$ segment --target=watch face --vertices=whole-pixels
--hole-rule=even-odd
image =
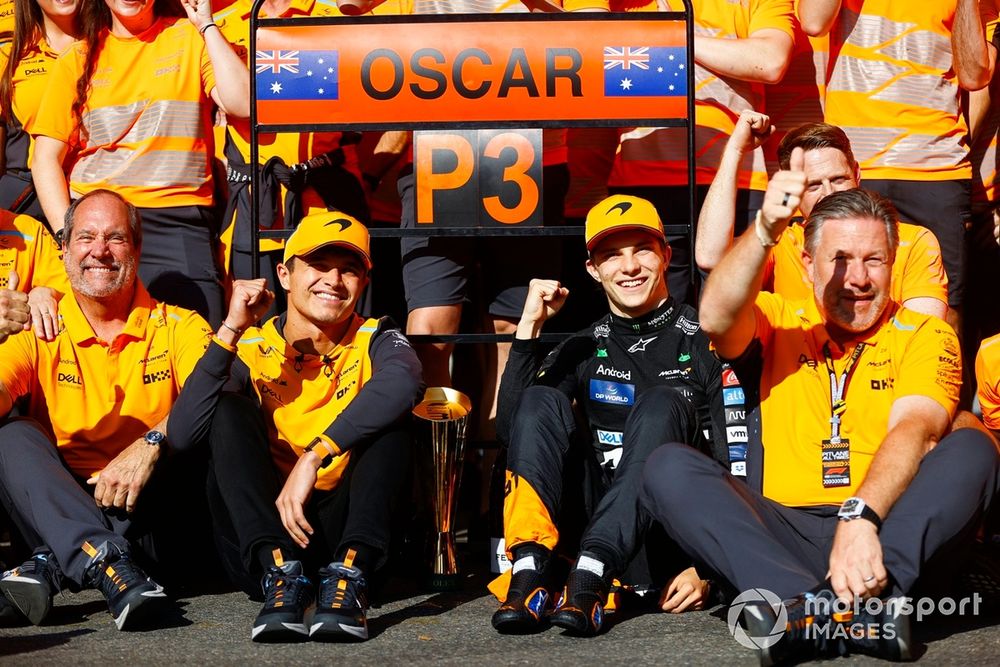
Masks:
[[[838,513],[838,516],[843,517],[855,517],[860,515],[863,505],[861,499],[852,497],[844,501]]]
[[[165,435],[161,432],[154,430],[147,433],[145,437],[146,442],[150,444],[159,444],[165,439]]]

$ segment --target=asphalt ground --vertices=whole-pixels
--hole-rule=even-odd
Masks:
[[[489,619],[497,604],[485,590],[486,576],[470,574],[460,592],[422,593],[409,581],[390,580],[379,595],[369,615],[371,639],[363,644],[315,644],[260,645],[250,642],[250,625],[260,606],[241,593],[229,592],[177,598],[178,614],[159,629],[128,632],[116,631],[102,596],[95,591],[59,595],[44,625],[0,629],[0,664],[35,665],[59,664],[92,665],[256,664],[331,663],[386,666],[399,664],[470,665],[546,664],[553,665],[685,664],[700,665],[757,664],[753,652],[740,646],[728,633],[725,606],[681,615],[619,613],[606,633],[591,639],[568,637],[555,627],[531,636],[500,636],[491,628]],[[1000,612],[934,618],[921,622],[914,631],[925,664],[1000,665]],[[829,664],[875,664],[874,659],[850,657]]]

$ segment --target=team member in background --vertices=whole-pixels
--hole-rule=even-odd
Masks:
[[[1000,439],[1000,333],[983,341],[977,355],[975,365],[975,375],[978,386],[978,394],[983,423]]]
[[[5,41],[10,40],[14,32],[15,18],[15,0],[0,0],[0,41]]]
[[[19,215],[0,209],[0,289],[18,290],[27,294],[37,287],[48,287],[62,294],[68,293],[69,285],[59,247],[41,223],[28,215]],[[17,278],[16,284],[9,283],[12,272]]]
[[[958,330],[966,270],[965,224],[970,221],[970,168],[966,121],[960,111],[960,89],[975,90],[987,85],[992,75],[992,64],[977,0],[943,0],[915,5],[907,0],[799,0],[798,12],[804,31],[813,36],[829,34],[831,59],[827,76],[825,122],[845,129],[860,164],[866,187],[889,198],[904,219],[931,229],[938,240],[948,278],[949,320]]]
[[[402,237],[403,276],[408,313],[406,333],[414,335],[445,335],[458,333],[464,304],[483,300],[490,327],[496,333],[512,333],[521,312],[532,274],[523,269],[542,262],[557,276],[559,272],[559,247],[541,240],[491,238],[477,241],[456,238]],[[543,131],[543,217],[545,226],[563,223],[563,202],[568,182],[566,131],[556,129]],[[404,12],[416,15],[438,15],[472,13],[521,14],[528,12],[531,4],[515,0],[407,0],[400,3]],[[427,383],[432,386],[452,385],[450,362],[455,345],[448,343],[417,345]],[[415,228],[415,179],[412,168],[405,168],[398,182],[403,214],[401,227]],[[509,345],[498,344],[495,369],[488,369],[482,392],[487,399],[483,417],[492,412],[498,377],[504,367]],[[479,262],[483,296],[479,300],[468,292]],[[515,264],[495,265],[495,259],[507,257],[516,252],[522,259]],[[413,151],[411,144],[400,142],[401,150]]]
[[[1000,223],[998,212],[1000,205],[1000,177],[997,148],[1000,131],[1000,78],[995,71],[989,86],[969,93],[967,108],[970,136],[970,160],[973,172],[972,185],[971,223],[967,231],[968,273],[964,301],[969,305],[963,325],[963,348],[968,356],[984,339],[1000,333],[1000,308],[996,308],[994,302],[994,286],[1000,283],[1000,247],[996,241]],[[981,0],[980,7],[987,27],[989,55],[994,62],[1000,45],[1000,33],[997,29],[1000,15],[1000,8],[995,0]]]
[[[82,41],[60,58],[50,75],[49,89],[31,131],[36,143],[31,167],[38,196],[47,218],[58,235],[63,215],[72,198],[101,187],[117,191],[141,209],[145,225],[140,277],[156,299],[197,310],[212,323],[221,321],[224,309],[222,288],[214,254],[219,218],[213,207],[212,128],[214,104],[233,117],[249,116],[249,72],[212,21],[210,0],[181,0],[187,18],[181,18],[170,0],[136,3],[120,0],[85,2],[81,9]],[[79,152],[67,179],[62,167],[69,153]]]
[[[539,335],[545,322],[560,310],[569,293],[557,281],[533,280],[501,386],[498,432],[508,446],[504,519],[505,546],[513,567],[505,597],[500,584],[495,590],[503,602],[491,621],[499,632],[530,632],[543,628],[548,620],[579,635],[594,635],[602,630],[605,603],[613,577],[642,588],[664,587],[660,605],[667,612],[701,608],[709,586],[637,506],[638,480],[648,453],[671,438],[709,451],[728,465],[727,430],[745,443],[745,421],[726,428],[722,398],[723,370],[700,330],[695,311],[671,298],[664,275],[671,255],[658,214],[649,201],[617,194],[597,204],[586,218],[587,270],[605,292],[611,312],[590,327],[568,339],[542,360],[537,353]],[[551,590],[560,586],[556,549],[572,555],[578,547],[582,549],[566,583],[560,605],[546,618]],[[586,418],[587,428],[577,430],[572,403],[574,399]],[[731,372],[725,381],[730,391],[739,391]],[[590,488],[585,491],[582,470]]]
[[[785,134],[778,147],[777,158],[781,169],[789,170],[791,153],[798,147],[803,151],[802,167],[807,186],[798,209],[807,220],[816,204],[832,192],[859,188],[860,170],[854,158],[849,140],[842,129],[823,123],[813,123],[796,127]],[[699,233],[696,246],[696,259],[700,268],[707,271],[713,270],[733,242],[733,221],[739,156],[773,133],[768,116],[745,110],[727,144],[719,168],[699,218]],[[899,222],[899,242],[892,273],[892,298],[910,309],[944,319],[947,311],[947,279],[936,239],[927,228]],[[811,285],[802,258],[805,234],[804,224],[792,223],[782,233],[765,266],[762,290],[775,292],[791,300],[809,298]]]
[[[369,217],[354,145],[358,138],[357,133],[324,132],[262,133],[258,137],[263,185],[260,227],[267,229],[294,228],[305,214],[326,210],[341,210],[367,223]],[[250,125],[246,119],[232,116],[218,133],[217,155],[225,160],[228,169],[229,195],[222,221],[222,238],[226,251],[225,272],[233,278],[248,279],[254,273],[251,265],[250,136]],[[249,35],[252,0],[238,0],[214,15],[213,19],[240,59],[249,64]],[[270,0],[261,7],[261,18],[283,18],[342,16],[334,0]],[[258,273],[276,285],[276,264],[281,261],[280,240],[262,239]],[[284,311],[284,294],[279,290],[272,307],[272,314]],[[300,68],[315,66],[308,51],[299,51]],[[391,9],[397,3],[391,2],[384,7]]]
[[[203,403],[188,413],[177,413],[169,424],[172,435],[194,443],[208,435],[213,458],[209,495],[219,548],[230,577],[254,598],[263,590],[264,606],[254,622],[251,637],[255,641],[367,639],[367,579],[387,560],[393,501],[408,478],[411,445],[408,427],[410,412],[422,394],[420,363],[405,337],[387,320],[365,319],[354,312],[371,267],[368,232],[360,222],[338,211],[307,216],[286,243],[283,263],[278,266],[280,284],[287,294],[288,310],[257,328],[249,328],[270,305],[264,281],[236,281],[229,313],[192,380]],[[233,384],[253,396],[220,392],[231,372]],[[303,614],[316,597],[316,610],[307,628]]]
[[[891,266],[898,241],[896,212],[884,197],[859,189],[833,193],[814,206],[807,224],[804,261],[813,284],[813,297],[793,302],[758,289],[767,258],[807,192],[801,148],[791,155],[792,169],[773,175],[757,223],[743,235],[709,277],[700,308],[701,323],[720,357],[731,361],[742,379],[755,428],[750,443],[746,486],[705,457],[681,445],[665,445],[651,455],[643,475],[642,505],[697,562],[703,563],[736,590],[766,589],[782,600],[789,623],[777,644],[761,649],[762,664],[842,653],[867,653],[890,659],[908,659],[912,650],[906,609],[899,598],[874,606],[856,602],[874,597],[908,595],[930,559],[943,565],[954,547],[972,538],[998,487],[998,457],[993,441],[981,428],[952,428],[962,380],[959,342],[953,330],[938,318],[910,311],[890,299]],[[765,603],[748,605],[743,615],[750,637],[771,632],[777,611]],[[848,613],[834,613],[829,604],[838,598],[847,604]]]
[[[778,171],[777,147],[780,141],[788,130],[807,124],[823,122],[824,114],[826,69],[829,58],[829,36],[814,37],[805,35],[797,18],[794,22],[794,45],[786,73],[779,85],[764,86],[764,105],[761,109],[766,111],[775,129],[772,135],[762,146],[768,174]],[[793,0],[793,4],[796,10],[800,0]]]
[[[695,31],[694,66],[696,110],[695,154],[696,158],[696,203],[695,218],[719,164],[720,152],[743,110],[764,108],[764,84],[776,84],[782,80],[790,62],[795,35],[792,0],[755,0],[748,2],[732,2],[728,0],[693,0]],[[662,217],[682,221],[689,218],[686,135],[684,129],[638,127],[623,130],[608,185],[610,192],[629,193],[653,201]],[[759,148],[744,154],[738,185],[736,222],[741,231],[759,207],[767,176],[763,153]],[[686,237],[668,238],[674,250],[669,278],[671,294],[680,301],[693,302],[694,296],[690,289],[691,265]],[[684,10],[680,0],[657,0],[642,7],[659,10]]]
[[[6,418],[0,426],[0,500],[35,554],[27,563],[3,574],[0,587],[7,599],[36,625],[44,619],[64,576],[76,586],[102,590],[118,629],[130,629],[157,615],[168,604],[162,588],[146,577],[134,558],[144,558],[164,573],[191,581],[186,541],[199,539],[195,466],[183,451],[166,460],[166,450],[176,450],[163,434],[169,412],[184,409],[181,388],[208,345],[212,331],[195,312],[153,301],[135,274],[143,240],[138,211],[113,192],[98,189],[75,201],[67,211],[64,259],[72,290],[60,301],[58,336],[46,342],[29,332],[4,328],[0,339],[0,414],[8,415],[15,401],[29,396],[23,418]]]
[[[2,149],[2,175],[0,179],[0,208],[30,215],[44,221],[44,214],[36,196],[29,167],[31,149],[30,126],[37,114],[49,80],[48,75],[56,60],[80,34],[78,18],[79,2],[58,3],[28,0],[9,7],[17,13],[11,42],[0,48],[0,117],[4,130]],[[0,6],[0,15],[7,8]]]

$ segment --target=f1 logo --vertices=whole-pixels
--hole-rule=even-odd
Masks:
[[[416,223],[452,227],[515,225],[533,226],[542,224],[541,191],[542,159],[542,131],[538,129],[517,130],[418,131],[414,133],[414,165],[416,184]],[[477,214],[477,218],[470,219],[470,213]]]

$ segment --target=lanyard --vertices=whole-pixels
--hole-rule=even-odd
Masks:
[[[838,378],[835,371],[828,341],[823,347],[825,362],[830,378],[831,398],[831,415],[830,419],[831,429],[830,444],[837,444],[841,443],[840,430],[842,416],[846,410],[846,401],[845,397],[848,381],[853,370],[865,347],[865,343],[859,343],[854,349],[844,369]]]

